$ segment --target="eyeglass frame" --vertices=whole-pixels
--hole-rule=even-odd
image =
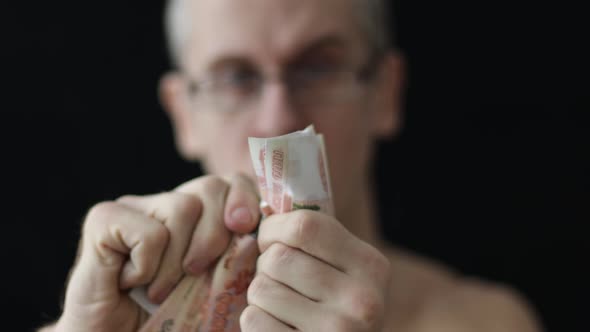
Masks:
[[[373,51],[363,65],[356,69],[352,69],[343,67],[329,72],[328,74],[352,74],[353,76],[350,83],[367,83],[374,78],[385,55],[385,52]],[[255,97],[259,98],[265,86],[269,82],[278,82],[284,84],[287,88],[290,97],[293,97],[293,80],[291,80],[288,75],[297,71],[284,71],[276,77],[267,78],[267,75],[262,75],[260,69],[252,72],[257,76],[249,78],[253,80],[248,83],[254,83],[255,92],[247,98]],[[222,77],[198,80],[190,77],[188,74],[183,74],[187,84],[188,95],[195,98],[209,87],[209,90],[217,84],[219,86],[235,84],[236,87],[238,84],[230,79],[224,81]],[[238,108],[227,107],[231,109],[226,109],[219,111],[225,113],[231,113],[240,112]],[[224,109],[217,104],[214,108]],[[322,72],[322,70],[310,74],[317,74]],[[299,87],[299,89],[306,88],[305,86]],[[300,78],[305,76],[304,73]]]

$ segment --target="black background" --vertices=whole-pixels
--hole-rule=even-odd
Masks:
[[[512,285],[524,293],[538,311],[548,331],[589,331],[585,318],[588,305],[588,234],[581,227],[590,220],[590,141],[587,54],[582,53],[589,39],[581,9],[565,2],[485,1],[399,1],[394,5],[397,43],[408,59],[405,128],[395,141],[381,144],[377,169],[384,234],[397,244],[441,260],[463,272]],[[21,3],[16,11],[7,10],[7,37],[3,43],[5,94],[2,121],[5,196],[3,204],[2,293],[10,311],[4,313],[4,325],[23,332],[57,317],[66,274],[73,261],[81,221],[91,204],[127,193],[141,194],[162,191],[200,174],[199,167],[180,160],[174,149],[170,124],[158,104],[156,92],[158,78],[169,68],[161,27],[162,3],[141,1],[83,1],[75,3]]]

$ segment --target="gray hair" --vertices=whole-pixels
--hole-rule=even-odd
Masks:
[[[358,11],[354,11],[360,13],[359,22],[367,37],[368,45],[373,55],[379,56],[387,52],[391,46],[390,24],[391,19],[389,12],[388,0],[355,0],[355,5],[360,7]],[[176,65],[180,67],[183,47],[188,41],[191,27],[190,25],[191,19],[186,15],[189,11],[186,7],[190,0],[167,0],[164,20],[166,37],[172,62]]]

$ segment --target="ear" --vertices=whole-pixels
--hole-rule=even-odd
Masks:
[[[376,87],[375,104],[375,113],[373,119],[373,131],[376,137],[381,138],[390,138],[398,133],[400,129],[402,121],[402,114],[403,94],[405,86],[405,62],[403,56],[397,52],[390,52],[385,58],[380,66],[379,71],[375,80]]]
[[[190,100],[183,77],[178,73],[173,72],[165,74],[160,80],[159,89],[160,102],[168,115],[172,123],[175,136],[175,140],[178,151],[186,160],[197,160],[200,153],[200,148],[195,133],[196,129],[194,125],[194,110],[191,110]]]

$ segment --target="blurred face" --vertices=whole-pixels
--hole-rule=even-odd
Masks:
[[[373,142],[377,138],[393,134],[397,125],[397,102],[399,90],[399,61],[391,54],[378,65],[376,75],[370,79],[359,78],[361,72],[368,64],[371,55],[365,37],[358,24],[358,10],[351,1],[335,0],[194,0],[188,5],[191,27],[190,39],[182,51],[181,72],[166,76],[162,81],[162,100],[175,125],[178,146],[185,157],[200,160],[207,172],[222,175],[238,172],[253,174],[246,137],[272,137],[302,129],[311,124],[325,137],[337,213],[345,206],[353,203],[368,180],[367,174]]]

